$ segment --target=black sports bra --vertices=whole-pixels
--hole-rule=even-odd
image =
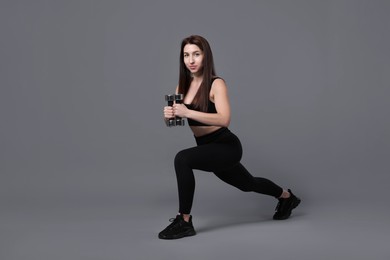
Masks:
[[[187,117],[188,125],[191,126],[210,126],[210,125],[202,123],[198,121],[188,118]],[[217,111],[215,105],[212,101],[209,100],[208,103],[208,109],[206,113],[217,113]],[[187,108],[193,110],[200,111],[200,110],[195,108],[193,104],[184,104]],[[212,82],[213,84],[214,80],[219,78],[220,77],[215,77],[216,78],[213,78]]]

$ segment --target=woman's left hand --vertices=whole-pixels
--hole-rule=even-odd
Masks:
[[[189,109],[183,104],[174,104],[173,107],[173,111],[175,116],[182,117],[186,118],[189,111]]]

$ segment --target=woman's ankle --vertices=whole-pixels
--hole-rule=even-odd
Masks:
[[[283,191],[280,197],[278,198],[283,199],[288,199],[291,195],[288,191],[284,190]]]
[[[182,216],[184,220],[184,221],[189,222],[190,220],[190,216],[192,215],[188,214],[182,214],[180,212],[180,215],[182,215]]]

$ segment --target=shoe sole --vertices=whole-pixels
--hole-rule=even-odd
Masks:
[[[159,237],[160,239],[169,240],[179,239],[182,238],[196,235],[196,231],[194,230],[190,230],[187,232],[181,233],[174,236],[160,236],[159,234]]]

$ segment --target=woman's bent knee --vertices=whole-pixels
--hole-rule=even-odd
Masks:
[[[185,150],[181,150],[183,151],[178,152],[175,157],[174,160],[175,165],[180,165],[187,164],[188,160],[189,160],[189,156],[187,152]]]

